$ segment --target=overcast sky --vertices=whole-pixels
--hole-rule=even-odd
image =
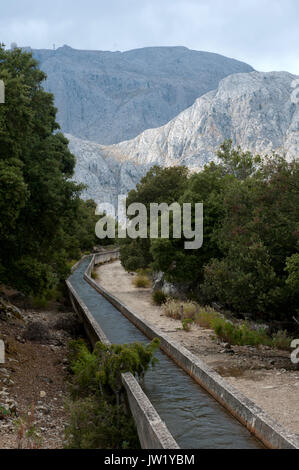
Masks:
[[[8,46],[14,41],[20,46],[30,46],[34,48],[53,48],[54,43],[57,47],[67,44],[76,49],[119,50],[126,50],[149,46],[171,46],[180,45],[193,49],[215,52],[247,62],[259,71],[286,70],[299,75],[299,0],[82,0],[1,0],[0,13],[0,40]]]

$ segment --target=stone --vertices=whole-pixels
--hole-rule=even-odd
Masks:
[[[226,350],[231,350],[231,345],[229,343],[225,342],[226,343],[221,343],[221,347],[225,349]]]
[[[36,407],[36,411],[41,413],[45,415],[49,415],[51,413],[51,409],[50,408],[45,406],[40,405]]]
[[[17,336],[16,339],[17,341],[24,344],[25,343],[25,339],[20,336]]]
[[[164,282],[164,273],[162,272],[157,272],[153,274],[152,292],[156,292],[157,291],[162,290]]]

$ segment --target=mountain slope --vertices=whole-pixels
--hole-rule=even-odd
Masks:
[[[47,73],[48,77],[45,88],[55,94],[55,103],[58,109],[58,119],[63,131],[79,138],[86,139],[104,144],[110,144],[133,138],[146,129],[163,125],[193,103],[200,96],[218,87],[219,81],[228,75],[240,72],[249,72],[254,70],[247,64],[212,53],[193,51],[183,47],[154,47],[122,52],[83,51],[64,46],[56,50],[34,50],[33,55],[40,63],[40,68]]]
[[[107,202],[117,206],[117,201],[118,195],[126,195],[131,189],[135,189],[136,184],[147,172],[151,165],[136,165],[132,162],[125,162],[121,163],[111,158],[106,158],[102,153],[100,145],[96,143],[79,139],[71,135],[65,134],[69,141],[69,147],[71,151],[76,157],[77,162],[75,169],[74,180],[80,183],[84,183],[87,187],[81,196],[85,199],[92,199],[97,202]]]
[[[184,111],[163,127],[147,130],[133,140],[102,148],[102,154],[123,161],[129,161],[141,164],[157,164],[165,166],[184,164],[191,168],[199,168],[209,161],[214,160],[216,151],[225,139],[232,139],[235,145],[239,145],[245,150],[249,150],[255,153],[264,153],[273,151],[286,152],[288,159],[299,155],[299,105],[292,102],[291,95],[294,90],[292,84],[297,77],[286,72],[275,72],[267,73],[253,72],[245,74],[237,74],[227,77],[221,81],[217,89],[199,98],[191,107]]]

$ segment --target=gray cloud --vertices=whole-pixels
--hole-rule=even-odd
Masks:
[[[1,6],[0,29],[0,40],[8,45],[14,41],[21,46],[30,46],[34,48],[52,48],[54,43],[57,47],[66,44],[78,49],[125,50],[147,46],[182,45],[198,50],[205,50],[215,52],[246,61],[259,70],[286,70],[299,74],[299,57],[298,53],[299,33],[299,0],[220,0],[86,0],[82,1],[74,0],[11,0]]]

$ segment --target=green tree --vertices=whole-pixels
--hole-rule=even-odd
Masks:
[[[0,77],[5,83],[5,104],[0,105],[0,282],[5,282],[29,294],[41,295],[59,283],[68,273],[67,260],[75,255],[79,256],[82,249],[90,249],[95,242],[94,227],[91,232],[91,226],[95,222],[92,204],[81,201],[79,196],[84,186],[71,182],[76,158],[69,152],[67,139],[58,131],[59,127],[55,120],[56,112],[53,102],[53,96],[43,90],[42,84],[46,77],[30,54],[18,49],[8,51],[0,46]]]
[[[129,238],[119,240],[120,246],[120,259],[125,269],[135,271],[139,268],[145,268],[153,261],[152,254],[150,249],[151,243],[149,236],[150,208],[151,203],[161,204],[162,203],[171,204],[178,201],[186,186],[188,178],[188,171],[186,167],[173,167],[164,169],[157,166],[153,166],[137,186],[136,190],[132,190],[129,194],[127,200],[127,207],[134,203],[143,203],[147,209],[148,229],[148,238],[133,240]]]

